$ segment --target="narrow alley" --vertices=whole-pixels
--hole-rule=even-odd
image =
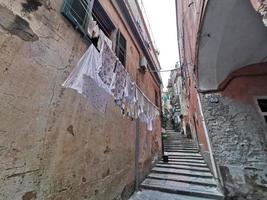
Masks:
[[[0,200],[210,200],[267,200],[267,0],[84,0],[0,0]]]
[[[166,200],[164,199],[173,200],[193,200],[216,199],[224,199],[224,197],[217,187],[217,183],[214,179],[208,167],[199,151],[197,146],[192,139],[188,139],[180,133],[171,130],[167,130],[166,134],[167,138],[164,141],[164,155],[168,156],[168,162],[163,160],[158,162],[145,179],[140,185],[141,191],[137,192],[130,200],[147,200],[151,199],[156,200]]]

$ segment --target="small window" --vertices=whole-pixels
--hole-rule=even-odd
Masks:
[[[118,31],[117,36],[116,52],[116,54],[119,59],[124,66],[125,66],[126,60],[126,40],[125,38],[120,31]]]
[[[99,38],[89,38],[88,31],[89,14],[93,16],[92,17],[97,23],[101,30],[109,37],[111,34],[115,29],[116,28],[109,16],[99,1],[100,0],[64,0],[63,6],[61,10],[62,15],[64,15],[72,24],[76,29],[84,35],[87,41],[91,44],[92,42],[96,46],[98,39]],[[91,11],[93,12],[88,12]]]
[[[158,98],[158,93],[155,89],[155,104],[158,108],[159,107]]]
[[[262,112],[265,122],[267,123],[267,98],[259,98],[257,99],[258,105],[259,107],[261,112]]]
[[[87,24],[88,14],[88,1],[86,0],[64,0],[63,8],[62,9],[62,13],[66,18],[70,20],[70,21],[75,27],[76,28],[83,33],[85,33],[86,28]]]

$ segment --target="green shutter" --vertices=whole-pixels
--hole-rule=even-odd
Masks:
[[[86,10],[88,5],[87,0],[64,0],[63,7],[62,6],[61,12],[73,25],[76,28],[83,33],[86,34],[86,27],[88,15]]]
[[[126,60],[126,40],[119,30],[118,30],[117,34],[116,45],[116,54],[119,59],[124,66],[125,66]]]

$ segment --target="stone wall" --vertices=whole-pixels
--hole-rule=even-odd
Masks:
[[[220,93],[202,95],[202,101],[203,109],[215,159],[223,181],[226,194],[229,199],[265,199],[267,196],[267,172],[266,131],[266,125],[263,118],[260,114],[256,104],[255,97],[260,96],[266,96],[267,92],[266,89],[266,76],[255,76],[241,77],[232,80],[224,91]]]
[[[81,56],[87,48],[87,44],[80,35],[60,13],[61,6],[63,1],[38,1],[12,1],[0,0],[0,161],[0,199],[11,200],[29,200],[36,199],[41,200],[80,199],[126,199],[133,190],[134,186],[135,138],[135,122],[126,117],[123,117],[111,98],[105,114],[101,114],[96,110],[81,96],[71,89],[64,89],[61,85],[68,76]],[[139,163],[142,168],[140,173],[144,176],[151,165],[151,161],[157,156],[160,149],[160,121],[157,121],[153,132],[147,132],[142,123],[141,125],[140,158]],[[124,30],[128,45],[132,49],[128,51],[133,56],[128,55],[128,63],[139,63],[138,56],[139,51],[127,32]],[[160,90],[150,77],[149,81],[146,80],[144,89]],[[136,68],[133,64],[130,72],[134,73]],[[154,95],[145,91],[153,101]],[[120,21],[116,21],[116,25],[124,26]]]

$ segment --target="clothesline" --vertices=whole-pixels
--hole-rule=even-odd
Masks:
[[[160,109],[153,103],[152,102],[144,93],[135,82],[136,87],[141,93],[149,103],[150,103],[159,111]],[[89,12],[85,7],[84,3],[85,5],[85,1],[84,0],[80,0],[81,3],[83,8],[84,8],[85,12],[90,16],[90,15],[94,15],[96,17],[93,12]],[[66,3],[70,10],[71,9],[77,16],[77,17],[81,19],[79,16],[67,1]],[[131,77],[129,73],[127,72],[130,77]],[[91,2],[94,3],[94,2],[95,1]],[[93,5],[90,6],[93,7]]]
[[[72,88],[85,97],[96,109],[102,113],[105,113],[108,101],[108,95],[112,95],[117,106],[120,107],[122,113],[134,119],[140,118],[139,119],[147,124],[147,130],[152,131],[153,129],[153,122],[160,114],[160,110],[144,93],[139,87],[134,80],[119,60],[112,49],[112,42],[103,32],[95,21],[90,21],[91,17],[95,13],[89,12],[92,5],[85,5],[85,0],[80,0],[81,3],[85,11],[89,17],[87,30],[90,37],[94,38],[98,38],[97,46],[91,45],[85,53],[69,76],[62,85],[65,87]],[[77,14],[70,5],[69,3],[65,4],[76,14]],[[81,18],[78,14],[77,18]]]
[[[139,119],[147,124],[147,131],[153,131],[153,122],[160,114],[159,110],[142,91],[136,84],[114,53],[104,41],[100,54],[92,44],[79,61],[69,76],[64,82],[62,86],[73,89],[82,95],[101,113],[105,113],[109,97],[109,95],[113,95],[116,105],[121,108],[122,114],[126,114],[133,119]]]
[[[137,85],[135,82],[136,88],[140,91],[138,92],[142,92],[140,93],[145,97],[147,101],[153,105],[158,111],[160,111],[159,107],[158,107],[153,103],[151,101],[144,93]]]

